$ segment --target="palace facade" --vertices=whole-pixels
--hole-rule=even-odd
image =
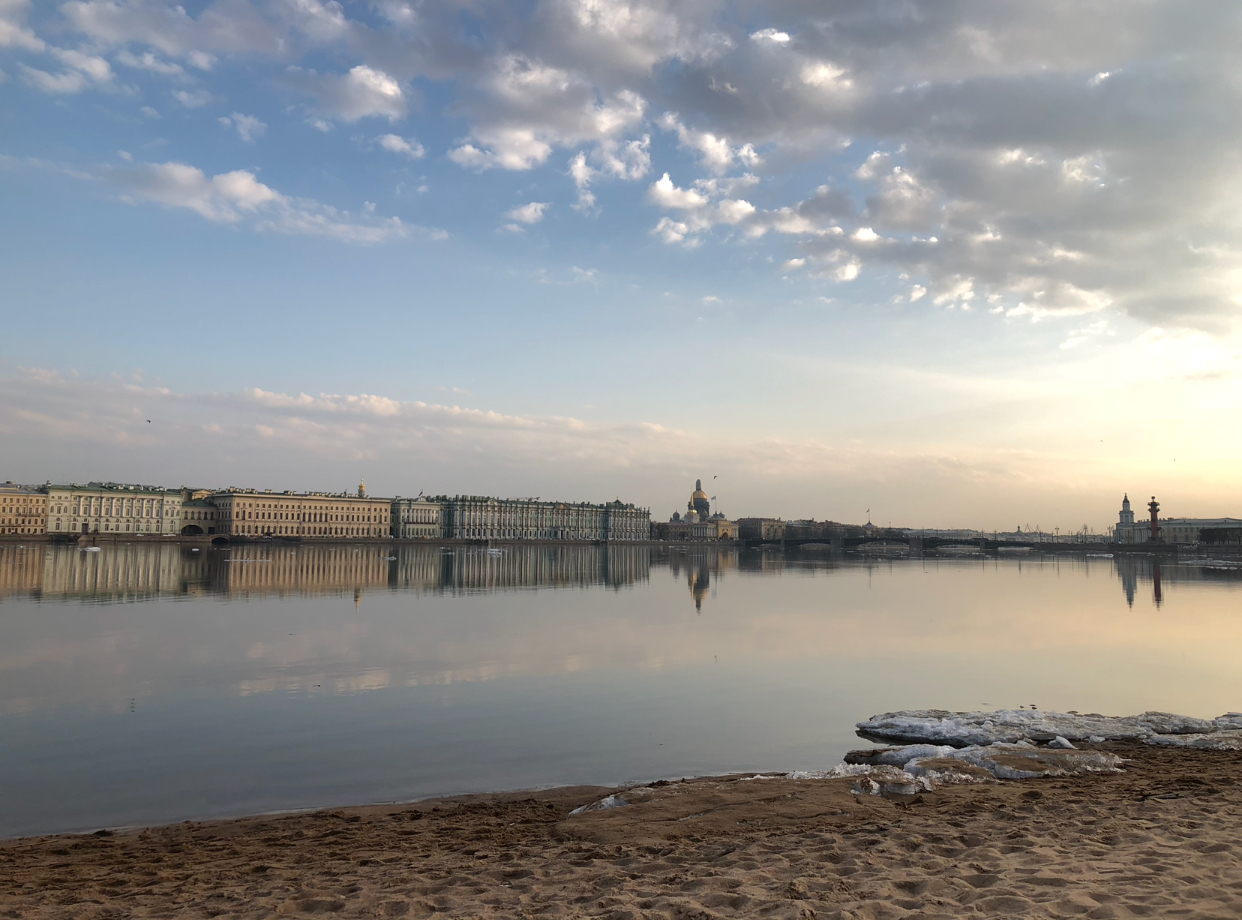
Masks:
[[[421,497],[414,498],[397,498],[392,500],[390,508],[391,532],[393,537],[399,539],[436,539],[442,537],[441,504]]]
[[[455,496],[435,499],[441,505],[443,536],[452,539],[485,540],[617,541],[647,541],[650,531],[650,514],[648,510],[618,501],[603,504],[551,502],[534,499],[504,499],[475,496]]]
[[[181,509],[184,499],[182,491],[149,486],[93,482],[86,485],[48,485],[44,487],[46,494],[46,531],[50,534],[103,534],[171,536],[179,534],[181,527]]]

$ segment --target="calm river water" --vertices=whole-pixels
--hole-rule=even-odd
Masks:
[[[546,785],[623,782],[721,772],[829,768],[856,742],[851,725],[873,713],[904,708],[979,709],[1025,705],[1120,714],[1160,709],[1207,717],[1242,708],[1242,571],[1195,563],[1156,565],[1151,557],[920,558],[878,561],[816,553],[701,548],[240,546],[229,550],[134,544],[87,552],[74,547],[0,546],[0,837]]]

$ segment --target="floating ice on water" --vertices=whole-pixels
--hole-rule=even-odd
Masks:
[[[1021,709],[990,712],[953,712],[938,710],[909,710],[878,715],[857,724],[860,734],[892,740],[946,744],[958,747],[1027,741],[1048,742],[1059,737],[1068,741],[1146,740],[1157,735],[1206,734],[1230,728],[1242,727],[1242,715],[1232,713],[1213,721],[1160,712],[1147,712],[1140,715],[1119,717],[1096,714],[1061,713]]]

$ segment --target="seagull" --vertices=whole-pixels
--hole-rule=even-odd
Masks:
[[[150,419],[146,419],[147,423],[150,424],[151,422],[151,420]]]

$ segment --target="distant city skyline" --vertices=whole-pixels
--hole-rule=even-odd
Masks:
[[[725,514],[820,518],[990,530],[1102,528],[1115,520],[1122,494],[1157,495],[1175,516],[1242,516],[1242,328],[1240,320],[1242,129],[1219,113],[1242,109],[1242,28],[1230,3],[940,4],[927,0],[859,5],[648,0],[341,4],[319,0],[82,0],[55,4],[0,1],[0,477],[347,489],[363,475],[378,493],[454,491],[632,500],[666,520],[702,476]]]

